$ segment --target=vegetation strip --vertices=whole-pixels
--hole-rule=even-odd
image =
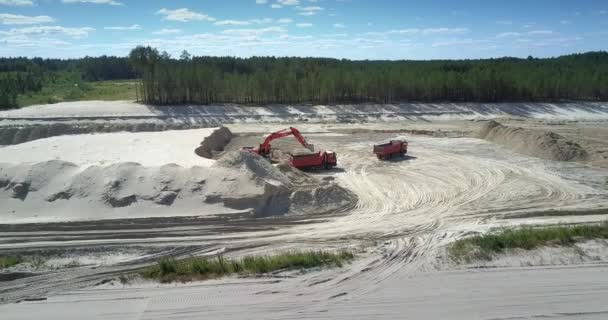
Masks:
[[[367,102],[390,103],[398,101],[433,102],[463,102],[566,101],[570,100],[603,101],[608,100],[608,52],[591,52],[551,58],[510,58],[467,60],[401,61],[360,61],[323,58],[294,58],[256,57],[248,58],[193,56],[185,52],[177,59],[154,48],[141,46],[132,50],[129,57],[89,57],[80,59],[0,58],[0,109],[14,108],[32,104],[94,99],[112,100],[136,98],[141,101],[154,104],[262,103],[360,103]],[[143,79],[136,93],[132,79]]]
[[[16,265],[22,262],[21,258],[16,256],[0,256],[0,269],[4,268],[8,268],[12,266]]]
[[[155,265],[147,268],[140,273],[144,278],[155,279],[164,282],[201,280],[221,277],[233,274],[250,275],[263,274],[283,270],[289,270],[308,269],[318,267],[340,267],[354,258],[354,254],[345,250],[337,253],[322,251],[292,251],[271,256],[248,256],[238,260],[227,259],[221,256],[212,259],[202,258],[191,258],[183,260],[168,258],[162,259]]]
[[[452,244],[448,249],[450,257],[457,261],[469,261],[477,259],[490,260],[494,254],[503,252],[507,249],[521,249],[530,250],[544,246],[550,245],[569,246],[578,241],[594,239],[608,239],[608,221],[597,225],[554,226],[548,227],[526,227],[514,229],[508,229],[492,234],[480,235],[459,240]]]

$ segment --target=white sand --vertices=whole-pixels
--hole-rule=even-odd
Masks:
[[[215,128],[204,128],[206,129],[183,130],[159,132],[149,132],[131,133],[125,132],[113,133],[60,136],[37,140],[17,145],[0,148],[0,162],[11,163],[33,163],[51,160],[61,160],[71,162],[84,167],[92,165],[107,165],[120,162],[136,162],[146,166],[161,166],[167,164],[174,163],[184,167],[201,166],[209,166],[215,162],[198,156],[193,152],[203,139],[212,133]]]

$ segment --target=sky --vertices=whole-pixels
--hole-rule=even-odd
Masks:
[[[151,45],[176,57],[183,49],[194,55],[233,56],[310,56],[355,59],[411,59],[418,60],[441,59],[469,59],[511,56],[518,57],[545,57],[608,49],[608,0],[467,0],[463,1],[439,0],[157,0],[0,0],[0,57],[16,56],[62,58],[108,55],[124,56],[137,45]]]

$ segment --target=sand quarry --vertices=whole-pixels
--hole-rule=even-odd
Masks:
[[[608,245],[600,241],[581,244],[577,250],[546,249],[506,256],[487,264],[453,265],[445,258],[445,246],[460,237],[505,226],[592,222],[608,220],[608,103],[533,104],[423,104],[332,106],[220,106],[150,107],[128,102],[79,102],[28,108],[0,113],[0,254],[43,255],[50,261],[43,266],[21,266],[0,271],[0,311],[10,319],[50,318],[55,319],[151,319],[250,318],[281,319],[295,316],[324,319],[425,317],[459,319],[581,315],[585,319],[605,319],[608,294]],[[346,249],[358,251],[358,259],[344,268],[260,278],[230,278],[190,284],[120,283],[116,276],[146,266],[165,256],[222,255],[231,257],[296,249]],[[242,146],[257,146],[266,134],[290,126],[296,126],[316,148],[337,151],[338,167],[329,171],[301,172],[284,163],[275,164],[239,151]],[[371,151],[372,145],[392,139],[407,139],[410,146],[408,156],[380,162]],[[292,137],[272,142],[277,150],[299,151]]]

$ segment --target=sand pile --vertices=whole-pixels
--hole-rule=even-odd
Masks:
[[[588,156],[587,152],[578,144],[564,137],[552,132],[525,129],[516,127],[509,127],[492,120],[483,126],[479,134],[480,138],[488,140],[508,147],[520,153],[549,160],[562,161],[576,161],[585,160]]]
[[[117,123],[105,124],[89,122],[91,123],[82,122],[84,123],[60,123],[12,126],[6,126],[0,127],[0,145],[13,145],[45,138],[57,136],[96,133],[127,132],[156,132],[172,130],[180,130],[204,128],[213,126],[213,124],[166,123],[147,123],[143,122],[137,123]]]
[[[222,157],[212,167],[197,167],[186,168],[175,164],[147,167],[131,162],[118,163],[107,166],[96,166],[82,167],[70,162],[55,160],[31,164],[0,164],[0,221],[8,222],[31,221],[54,221],[162,216],[183,216],[217,214],[244,210],[257,217],[304,212],[327,212],[350,204],[355,198],[351,193],[332,183],[319,181],[313,178],[294,178],[295,173],[287,174],[257,155],[241,152],[231,152]]]
[[[231,140],[233,136],[231,131],[227,127],[222,126],[216,130],[210,135],[204,138],[200,146],[195,149],[195,153],[201,157],[211,159],[217,153],[224,150],[224,148]]]

